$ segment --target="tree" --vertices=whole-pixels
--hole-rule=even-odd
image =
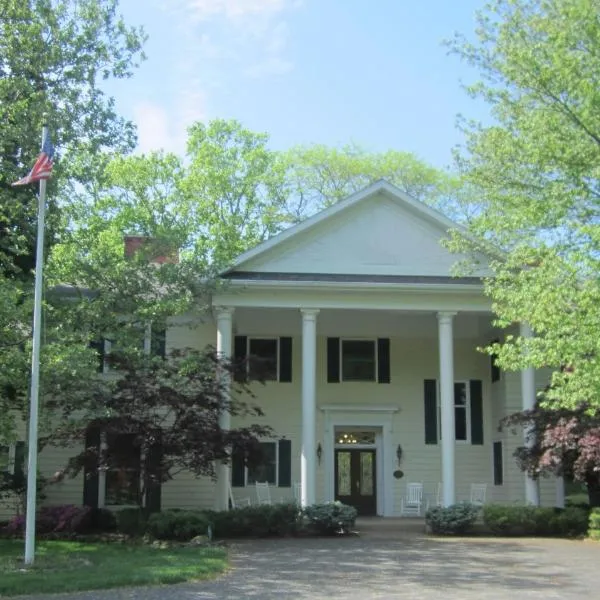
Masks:
[[[317,211],[334,204],[380,179],[385,179],[412,197],[441,209],[451,217],[464,220],[462,208],[463,203],[458,183],[450,174],[432,167],[409,152],[391,150],[381,153],[370,153],[354,144],[338,148],[321,145],[298,146],[282,154],[282,160],[286,167],[286,179],[288,190],[288,210],[291,221],[298,222]]]
[[[126,152],[133,147],[135,140],[134,126],[116,115],[112,99],[105,96],[100,87],[102,79],[129,77],[141,53],[144,35],[141,30],[127,27],[117,14],[117,0],[0,0],[0,415],[0,438],[13,439],[15,435],[15,415],[24,414],[31,333],[32,293],[32,271],[35,259],[37,199],[35,186],[13,188],[10,184],[28,172],[39,152],[41,127],[44,120],[49,123],[59,159],[49,184],[46,236],[47,247],[51,247],[64,231],[65,224],[59,209],[60,197],[67,204],[78,184],[93,178],[104,165],[103,152]],[[69,348],[55,344],[46,347],[46,362],[67,376],[70,356]]]
[[[534,477],[546,474],[561,476],[586,484],[590,506],[600,506],[600,413],[596,411],[590,414],[589,405],[582,405],[575,409],[549,409],[539,402],[533,410],[513,414],[503,420],[503,426],[521,425],[526,428],[529,445],[518,448],[515,454],[520,467]]]
[[[186,204],[191,225],[195,228],[196,236],[193,245],[193,253],[206,267],[222,268],[228,265],[233,258],[281,230],[286,223],[285,206],[284,171],[276,153],[267,148],[268,136],[245,129],[238,121],[216,119],[205,125],[199,122],[190,127],[187,148],[189,164],[182,186],[187,196]]]
[[[517,322],[529,322],[536,335],[531,340],[509,335],[499,351],[499,364],[505,368],[546,367],[553,370],[551,385],[543,400],[550,406],[577,410],[583,399],[593,413],[600,404],[600,188],[598,165],[600,154],[600,25],[598,0],[499,0],[488,4],[479,14],[476,42],[470,43],[459,37],[452,44],[456,53],[481,72],[482,80],[468,90],[489,103],[494,121],[489,126],[465,124],[466,147],[458,161],[466,182],[480,191],[480,210],[470,224],[471,240],[456,238],[452,247],[458,250],[498,248],[490,264],[494,275],[485,282],[501,327],[507,327]]]
[[[260,409],[245,402],[243,397],[250,392],[244,384],[236,384],[233,394],[226,388],[224,375],[232,375],[239,366],[226,362],[209,349],[204,351],[182,351],[171,355],[168,360],[117,352],[110,355],[109,363],[119,376],[111,379],[99,375],[89,381],[87,396],[56,396],[48,400],[48,407],[61,421],[46,442],[65,447],[83,446],[83,450],[71,459],[65,469],[65,475],[74,476],[84,469],[89,477],[103,469],[125,478],[132,473],[140,477],[141,487],[134,481],[135,495],[141,506],[144,494],[184,470],[199,476],[215,476],[214,466],[216,462],[229,462],[233,450],[243,454],[248,464],[256,464],[262,459],[259,438],[271,434],[270,428],[256,424],[225,430],[219,426],[219,416],[225,409],[234,416],[262,417]],[[90,431],[96,431],[95,443],[90,443]]]

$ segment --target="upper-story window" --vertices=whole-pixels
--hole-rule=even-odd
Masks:
[[[340,349],[341,355],[342,377],[342,381],[361,381],[372,382],[376,381],[377,365],[377,357],[375,340],[362,340],[342,339]]]
[[[279,338],[256,338],[248,337],[248,348],[247,352],[249,357],[248,366],[248,373],[251,379],[260,379],[266,381],[277,381],[279,369]]]

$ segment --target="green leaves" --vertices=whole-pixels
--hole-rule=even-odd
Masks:
[[[505,327],[522,320],[530,323],[538,336],[532,340],[509,339],[499,353],[501,366],[516,370],[531,365],[555,370],[547,402],[573,408],[583,401],[600,404],[600,244],[600,25],[598,0],[499,0],[489,4],[479,15],[476,43],[471,44],[458,37],[451,45],[456,53],[479,70],[483,79],[469,90],[489,102],[496,123],[488,127],[474,126],[465,128],[467,143],[460,163],[466,183],[480,192],[478,202],[480,209],[469,223],[472,233],[506,250],[506,256],[493,264],[495,276],[485,284],[498,316],[498,324]],[[473,248],[470,242],[462,239],[461,249]]]

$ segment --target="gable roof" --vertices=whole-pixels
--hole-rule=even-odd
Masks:
[[[304,272],[314,275],[345,274],[360,278],[360,274],[388,278],[392,276],[442,276],[447,280],[453,279],[450,273],[452,265],[461,258],[442,247],[440,241],[453,229],[469,236],[466,229],[433,208],[412,198],[397,187],[384,180],[380,180],[251,249],[239,256],[221,276],[228,279],[253,279],[252,272],[264,278],[287,278],[291,273],[295,279]]]

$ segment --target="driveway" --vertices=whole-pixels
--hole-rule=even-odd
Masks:
[[[258,600],[283,599],[339,600],[378,598],[429,600],[513,600],[590,599],[598,597],[598,569],[600,565],[600,544],[592,542],[540,539],[519,540],[480,538],[452,539],[425,537],[421,528],[408,530],[396,521],[374,528],[366,527],[361,537],[306,539],[267,540],[238,543],[231,546],[233,568],[229,573],[214,581],[155,588],[135,588],[50,596],[44,598],[78,600],[163,600],[254,599]]]

